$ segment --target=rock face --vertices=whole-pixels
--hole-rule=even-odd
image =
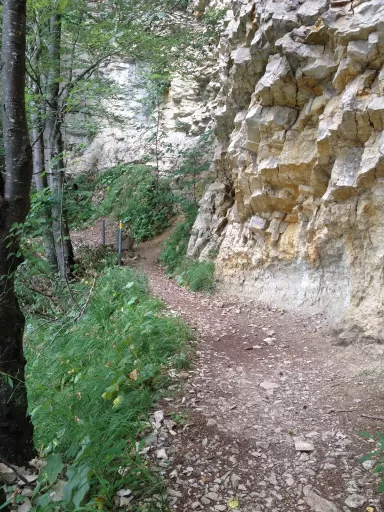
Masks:
[[[342,321],[341,325],[354,334],[349,339],[383,340],[384,192],[384,5],[382,0],[356,0],[349,2],[331,2],[327,0],[269,0],[231,1],[225,22],[226,29],[219,46],[219,81],[221,85],[215,115],[217,141],[213,165],[218,179],[202,199],[200,213],[195,225],[189,247],[189,254],[207,256],[207,251],[218,251],[217,274],[220,283],[229,290],[251,296],[288,308],[301,306],[308,312],[323,312]]]
[[[212,128],[213,112],[211,102],[220,87],[213,79],[216,72],[216,63],[211,51],[203,49],[205,63],[200,66],[189,62],[188,73],[173,76],[169,90],[158,110],[149,106],[146,78],[148,70],[144,64],[130,62],[114,61],[99,70],[99,74],[108,80],[119,92],[102,102],[103,109],[99,117],[94,116],[89,120],[97,126],[97,135],[87,138],[84,134],[83,124],[85,120],[75,114],[67,123],[65,133],[66,147],[70,149],[80,143],[85,143],[85,148],[70,156],[67,167],[69,172],[75,174],[89,171],[98,172],[120,164],[137,163],[149,159],[149,165],[158,165],[162,172],[166,172],[173,168],[180,157],[181,152],[195,145],[206,129]]]

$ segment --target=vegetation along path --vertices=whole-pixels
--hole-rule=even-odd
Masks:
[[[248,301],[244,302],[221,293],[211,296],[191,292],[168,279],[156,261],[162,238],[142,244],[138,264],[148,274],[153,292],[167,303],[170,310],[182,316],[197,329],[200,342],[193,367],[185,376],[186,382],[181,395],[160,404],[156,417],[157,437],[150,452],[166,477],[171,507],[178,511],[207,510],[221,511],[236,509],[246,512],[268,511],[303,511],[330,512],[354,510],[373,512],[384,510],[377,492],[379,478],[372,472],[373,460],[361,462],[360,457],[374,449],[374,442],[358,435],[360,431],[373,433],[383,428],[384,423],[380,418],[384,396],[379,381],[382,349],[378,346],[337,347],[323,332],[321,318],[313,317],[306,319]]]

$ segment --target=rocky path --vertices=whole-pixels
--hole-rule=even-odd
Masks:
[[[222,293],[209,297],[180,288],[154,263],[161,240],[142,245],[139,264],[148,274],[153,292],[167,303],[170,310],[183,317],[196,328],[200,341],[192,370],[185,372],[185,384],[179,396],[162,404],[157,414],[157,436],[151,439],[154,444],[151,450],[167,480],[171,508],[176,511],[223,511],[233,509],[245,512],[272,511],[276,512],[301,511],[330,512],[355,510],[372,512],[384,511],[377,491],[378,477],[372,474],[372,462],[359,463],[359,456],[373,450],[374,444],[358,436],[356,432],[384,430],[384,421],[364,417],[381,415],[384,393],[380,387],[382,350],[377,346],[359,347],[335,347],[323,332],[321,318],[313,317],[306,319],[250,302],[241,302]]]

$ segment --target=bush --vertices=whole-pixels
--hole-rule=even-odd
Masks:
[[[70,223],[73,228],[81,228],[102,216],[111,216],[127,224],[134,239],[138,242],[146,240],[163,232],[170,224],[171,220],[175,214],[175,200],[167,180],[157,179],[154,168],[143,165],[120,165],[103,172],[96,177],[89,173],[78,177],[75,182],[68,183],[65,203],[69,216]],[[92,200],[99,190],[104,197],[99,204],[94,204]]]
[[[175,229],[168,239],[164,243],[162,251],[159,257],[159,262],[165,267],[168,272],[170,277],[177,275],[177,282],[182,286],[187,286],[193,291],[201,291],[212,292],[214,288],[215,279],[214,275],[215,271],[215,265],[213,261],[202,262],[190,259],[186,256],[188,244],[191,232],[197,213],[197,206],[189,204],[185,209],[185,218]]]
[[[161,233],[170,226],[170,222],[175,214],[175,201],[167,181],[163,180],[157,181],[153,169],[143,165],[137,166],[122,166],[127,170],[109,188],[108,195],[102,205],[102,214],[111,215],[129,225],[132,237],[138,242],[146,240]]]
[[[162,251],[159,257],[159,262],[166,267],[167,271],[171,274],[177,270],[180,266],[185,258],[191,231],[192,228],[197,215],[197,206],[193,205],[186,206],[186,208],[184,221],[178,224],[173,232],[163,245]]]
[[[26,371],[30,408],[35,428],[35,442],[41,453],[60,467],[61,459],[68,465],[66,478],[70,480],[67,484],[62,507],[70,512],[79,501],[88,503],[92,510],[102,504],[102,510],[116,510],[113,500],[117,489],[129,487],[134,495],[136,504],[153,493],[161,494],[163,484],[149,470],[137,450],[137,444],[145,431],[149,429],[148,414],[158,398],[165,395],[175,368],[180,367],[180,361],[188,352],[187,342],[192,335],[186,325],[176,318],[162,315],[162,303],[149,295],[145,276],[127,268],[108,268],[103,272],[92,293],[84,295],[84,299],[55,324],[35,321],[27,327],[26,348],[28,363]],[[49,492],[40,496],[41,504],[49,502]],[[90,288],[91,282],[84,282],[81,286]],[[38,489],[41,493],[44,485],[40,482]],[[88,303],[82,317],[83,305]]]
[[[202,291],[211,292],[214,290],[215,282],[215,264],[211,261],[199,261],[187,260],[184,264],[185,269],[178,277],[179,284],[188,286],[193,291]]]

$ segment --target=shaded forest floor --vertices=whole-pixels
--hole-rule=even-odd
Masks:
[[[376,445],[356,434],[361,431],[373,433],[384,429],[384,422],[380,418],[384,403],[384,392],[382,374],[383,351],[378,345],[341,347],[333,345],[320,316],[306,318],[218,292],[213,297],[191,292],[170,280],[156,263],[165,235],[156,239],[140,245],[136,260],[127,263],[145,271],[148,276],[152,292],[166,303],[171,314],[182,316],[197,332],[199,344],[191,369],[184,373],[185,382],[182,392],[158,406],[160,413],[153,444],[149,451],[155,465],[166,477],[171,508],[176,511],[208,510],[223,511],[233,508],[244,512],[275,511],[296,511],[335,512],[345,510],[384,511],[377,490],[379,478],[372,473],[372,461],[361,463],[358,458],[373,450]]]

